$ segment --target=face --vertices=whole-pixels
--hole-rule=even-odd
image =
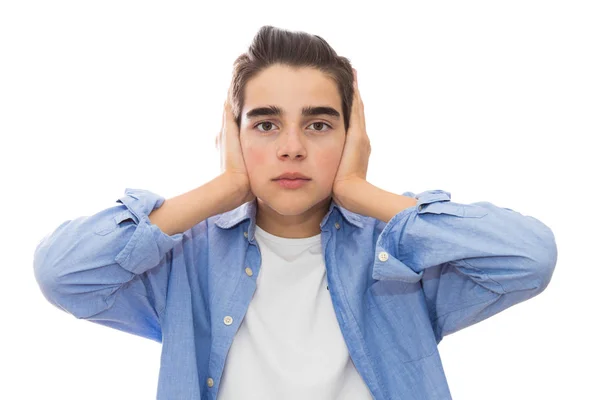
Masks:
[[[345,142],[345,134],[342,111],[342,102],[335,83],[320,71],[310,68],[294,68],[274,64],[247,82],[240,124],[240,141],[252,191],[256,195],[259,207],[269,207],[281,215],[300,215],[320,205],[328,204],[331,198],[333,183],[341,158]],[[310,178],[302,187],[294,189],[284,188],[274,179],[284,172],[299,172]],[[277,115],[257,115],[248,117],[248,113],[256,108],[277,106],[282,112]],[[304,107],[329,107],[340,116],[320,113],[316,115],[302,112]]]

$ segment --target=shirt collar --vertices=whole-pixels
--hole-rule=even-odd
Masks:
[[[246,203],[230,211],[220,214],[215,223],[220,228],[225,229],[229,229],[250,218],[250,224],[249,231],[252,237],[255,229],[257,205],[257,199]],[[357,228],[364,228],[363,217],[359,214],[354,213],[340,206],[332,199],[330,203],[329,209],[320,224],[321,229],[326,225],[328,220],[334,209],[338,210],[346,221]]]

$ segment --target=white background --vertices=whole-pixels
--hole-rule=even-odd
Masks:
[[[372,0],[355,4],[330,1],[223,2],[220,6],[189,2],[121,1],[4,1],[0,6],[0,111],[2,194],[2,263],[0,367],[2,374],[1,399],[155,399],[161,348],[160,344],[75,318],[46,302],[33,276],[33,253],[38,241],[64,221],[112,207],[127,187],[146,189],[170,198],[204,184],[219,174],[219,155],[214,145],[234,59],[245,50],[262,24],[321,35],[357,68],[372,151],[367,180],[394,193],[442,189],[450,192],[454,202],[488,201],[540,219],[554,231],[560,255],[552,281],[543,294],[443,339],[439,350],[454,399],[598,399],[598,359],[600,355],[597,338],[599,246],[598,190],[600,114],[600,14],[594,1],[472,1],[391,3]]]

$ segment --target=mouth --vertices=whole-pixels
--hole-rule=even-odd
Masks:
[[[305,185],[306,183],[310,181],[310,179],[307,179],[295,178],[293,179],[276,179],[275,182],[276,182],[282,187],[288,189],[294,189],[299,188]]]

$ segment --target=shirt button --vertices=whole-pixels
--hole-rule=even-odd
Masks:
[[[233,321],[232,317],[230,316],[226,316],[224,319],[224,323],[227,325],[231,325]]]
[[[244,232],[245,239],[246,238],[248,238],[248,232]]]
[[[387,261],[388,259],[388,253],[384,251],[380,252],[378,257],[380,261]]]
[[[246,266],[245,271],[248,276],[252,276],[253,274],[252,270],[248,267],[247,268]]]
[[[340,225],[337,221],[335,224],[335,228],[338,229],[340,229]]]
[[[214,382],[212,378],[208,378],[207,381],[207,383],[208,387],[212,387],[214,386]]]
[[[423,205],[420,205],[418,209],[420,210],[418,211],[421,211],[423,207]]]

